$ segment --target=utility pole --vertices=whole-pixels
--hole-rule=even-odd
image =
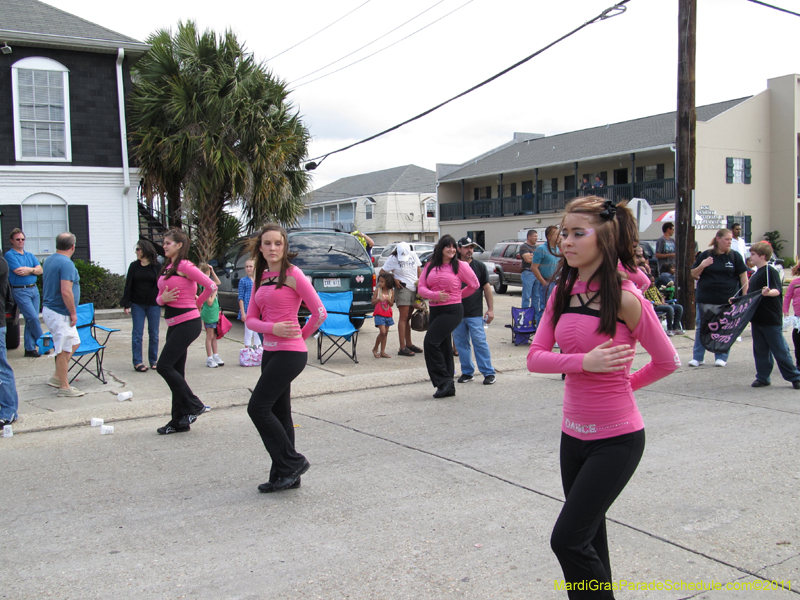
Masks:
[[[692,199],[695,183],[696,125],[695,92],[696,18],[696,0],[679,0],[678,100],[677,104],[676,177],[677,190],[676,213],[676,280],[678,300],[684,307],[684,325],[687,330],[695,328],[694,282],[691,276],[690,269],[694,261],[695,237],[694,219]]]

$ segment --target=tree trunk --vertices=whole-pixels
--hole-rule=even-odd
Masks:
[[[203,262],[207,262],[216,256],[219,243],[218,228],[219,216],[222,210],[222,206],[219,198],[202,200],[199,204],[199,209],[197,212],[197,236],[196,238],[198,259]]]

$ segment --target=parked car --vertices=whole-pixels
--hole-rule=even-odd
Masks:
[[[494,287],[496,293],[501,294],[506,293],[508,285],[521,286],[522,259],[520,253],[520,248],[523,242],[519,240],[508,240],[497,243],[490,253],[491,260],[496,266],[496,271],[498,276],[498,280]]]
[[[330,229],[320,230],[305,229],[288,231],[289,251],[298,253],[291,263],[300,268],[318,292],[332,292],[353,291],[353,302],[351,308],[351,321],[357,329],[363,324],[364,319],[355,317],[371,314],[373,309],[371,299],[375,283],[374,271],[367,252],[356,238],[347,233]],[[220,280],[218,294],[221,310],[238,313],[238,281],[245,276],[245,263],[250,257],[247,247],[252,236],[237,240],[218,260],[210,262]],[[302,304],[298,315],[304,320],[310,313]]]
[[[20,324],[19,322],[20,312],[15,302],[12,300],[6,302],[5,311],[6,309],[6,348],[9,350],[17,349],[20,344]],[[8,298],[11,298],[10,293]]]
[[[388,260],[396,248],[399,242],[391,243],[385,246],[376,263],[375,266],[378,271]],[[433,250],[435,246],[435,243],[427,242],[408,242],[411,248],[417,255],[419,257],[420,253]]]
[[[370,255],[371,256],[371,260],[373,267],[377,267],[377,263],[378,259],[386,246],[380,246],[376,245],[372,247]]]

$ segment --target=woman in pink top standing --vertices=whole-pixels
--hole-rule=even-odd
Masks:
[[[275,224],[267,224],[251,245],[251,253],[255,261],[255,284],[247,314],[246,325],[250,330],[263,334],[263,350],[260,377],[248,405],[248,412],[272,461],[269,481],[258,486],[260,492],[269,493],[300,487],[300,477],[310,466],[306,458],[296,451],[294,426],[291,414],[291,382],[304,370],[307,360],[306,339],[316,331],[326,318],[327,314],[313,286],[300,269],[288,262],[297,254],[289,253],[288,236],[283,228]],[[300,328],[297,315],[302,300],[311,313],[304,327]]]
[[[199,309],[217,288],[213,281],[188,260],[189,240],[185,233],[173,228],[164,237],[163,246],[166,259],[157,283],[158,288],[157,305],[166,306],[164,315],[168,327],[165,344],[158,360],[156,369],[169,386],[172,393],[172,417],[169,423],[156,431],[162,435],[189,431],[191,425],[199,415],[210,409],[194,394],[185,379],[185,366],[188,347],[199,336],[202,329]],[[197,284],[205,289],[197,298]]]
[[[528,355],[528,369],[533,372],[566,373],[560,453],[561,478],[566,500],[551,536],[551,546],[561,565],[565,580],[575,591],[568,593],[570,598],[614,598],[604,515],[633,475],[643,453],[645,442],[644,425],[632,392],[670,374],[680,366],[679,358],[652,307],[631,282],[618,271],[618,263],[632,268],[637,231],[636,221],[628,208],[591,195],[571,201],[562,222],[561,261],[557,288],[552,294]],[[632,375],[630,369],[638,340],[651,357],[651,361]],[[551,352],[555,341],[560,345],[561,355]]]
[[[418,285],[418,293],[430,302],[430,319],[423,346],[426,364],[432,383],[437,389],[432,397],[436,398],[455,396],[455,387],[453,379],[455,370],[451,335],[463,318],[462,297],[468,297],[478,289],[479,285],[476,275],[468,265],[459,265],[455,238],[447,234],[440,239],[435,247],[430,261],[423,270]],[[462,291],[462,284],[467,285]]]

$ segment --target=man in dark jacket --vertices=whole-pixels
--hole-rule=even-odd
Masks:
[[[18,398],[15,381],[14,373],[7,360],[6,339],[7,324],[5,318],[6,310],[11,298],[8,280],[9,270],[8,264],[4,258],[0,257],[0,310],[0,347],[0,426],[9,425],[17,420]]]

